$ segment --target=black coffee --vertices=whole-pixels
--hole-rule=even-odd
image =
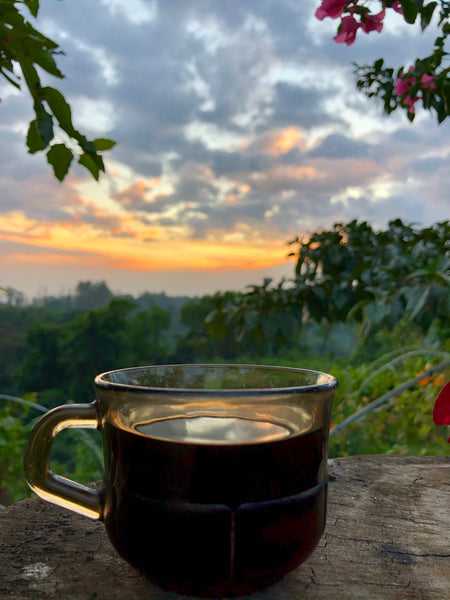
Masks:
[[[180,417],[135,424],[134,432],[105,423],[106,489],[105,523],[113,544],[128,561],[161,585],[175,591],[210,595],[245,594],[270,584],[300,564],[315,547],[322,533],[325,521],[326,489],[324,461],[325,451],[325,434],[321,429],[297,435],[286,425],[261,420],[235,417],[197,416],[192,418]]]

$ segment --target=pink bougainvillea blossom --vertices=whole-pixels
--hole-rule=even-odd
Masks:
[[[414,76],[401,73],[396,81],[394,91],[397,96],[401,97],[405,94],[407,94],[402,100],[403,104],[408,107],[408,113],[415,114],[415,103],[419,100],[419,96],[413,97],[407,93],[411,87],[417,83],[417,78]],[[423,89],[435,89],[436,85],[434,80],[435,76],[423,74],[419,80]],[[415,67],[411,66],[407,72],[413,71]]]
[[[316,11],[315,15],[319,20],[323,20],[327,16],[334,19],[341,16],[348,1],[349,0],[322,0],[322,4]]]
[[[361,25],[362,28],[365,33],[368,33],[372,31],[376,31],[381,32],[383,28],[383,20],[385,16],[385,10],[383,9],[382,11],[375,15],[368,14],[364,16]]]
[[[412,84],[408,81],[404,79],[401,78],[397,78],[395,85],[394,91],[397,96],[401,96],[407,92],[411,86]]]
[[[416,77],[412,76],[405,77],[405,73],[401,72],[399,77],[397,78],[394,89],[397,96],[401,96],[408,91],[410,87],[416,83]],[[408,71],[414,70],[414,66],[411,66]]]
[[[441,390],[437,398],[434,406],[433,415],[433,420],[436,425],[441,426],[450,425],[450,382],[448,382]],[[450,436],[447,441],[450,443]]]
[[[354,43],[356,36],[357,30],[361,27],[361,23],[358,23],[353,16],[350,15],[342,18],[341,25],[341,30],[333,39],[338,43],[344,43],[350,45]]]
[[[396,0],[392,6],[391,8],[395,9],[393,10],[400,14],[403,14],[403,11],[400,0]]]
[[[425,89],[435,89],[436,85],[434,81],[435,77],[436,76],[429,75],[427,74],[423,74],[420,81],[421,81],[422,87]]]
[[[407,106],[408,106],[408,112],[412,114],[415,114],[415,103],[419,100],[419,96],[412,97],[408,95],[403,99],[403,104]]]

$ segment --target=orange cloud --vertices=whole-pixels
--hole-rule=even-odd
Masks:
[[[273,131],[262,136],[253,143],[248,146],[249,152],[262,152],[274,155],[278,155],[285,154],[300,144],[302,135],[300,130],[294,127],[290,127],[282,130]]]
[[[275,153],[282,154],[286,153],[298,145],[301,137],[301,132],[297,129],[292,127],[284,130],[274,139],[272,143],[272,147]]]
[[[236,196],[237,195],[229,193],[231,194],[228,194],[223,198],[224,202],[231,204],[236,204],[238,200]]]
[[[144,271],[197,270],[208,270],[235,269],[244,270],[276,266],[285,263],[286,256],[285,240],[244,231],[220,237],[223,232],[217,231],[209,239],[189,240],[181,229],[166,230],[156,227],[150,227],[135,220],[133,216],[116,217],[117,228],[111,231],[106,228],[100,229],[93,225],[79,221],[43,223],[30,219],[21,213],[15,212],[0,217],[0,239],[27,245],[33,248],[36,256],[26,253],[9,254],[8,261],[14,260],[14,264],[83,264]]]

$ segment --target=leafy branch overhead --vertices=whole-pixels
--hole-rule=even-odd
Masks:
[[[95,179],[99,179],[100,172],[105,171],[104,163],[100,152],[112,149],[116,142],[105,138],[90,140],[73,126],[71,109],[61,92],[52,87],[42,85],[38,69],[60,79],[64,77],[57,65],[55,57],[63,53],[57,44],[37,30],[33,26],[23,15],[23,6],[27,9],[32,17],[36,18],[39,10],[39,0],[0,0],[0,74],[13,86],[21,90],[25,84],[32,99],[35,118],[30,122],[26,139],[29,154],[44,151],[57,179],[63,181],[76,155],[80,164],[87,168]]]

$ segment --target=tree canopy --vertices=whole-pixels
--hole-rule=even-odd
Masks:
[[[250,286],[249,291],[225,298],[219,295],[215,297],[214,308],[205,321],[211,335],[219,338],[232,331],[238,341],[252,338],[258,348],[265,347],[267,352],[286,342],[308,322],[326,325],[353,321],[358,323],[363,337],[382,327],[392,330],[400,321],[405,320],[425,334],[434,323],[440,328],[443,338],[450,330],[450,222],[446,221],[423,228],[396,219],[389,222],[387,229],[378,231],[365,221],[334,224],[331,228],[314,232],[307,238],[296,238],[289,243],[295,248],[290,254],[297,259],[294,277],[273,286],[269,278],[260,286]]]

